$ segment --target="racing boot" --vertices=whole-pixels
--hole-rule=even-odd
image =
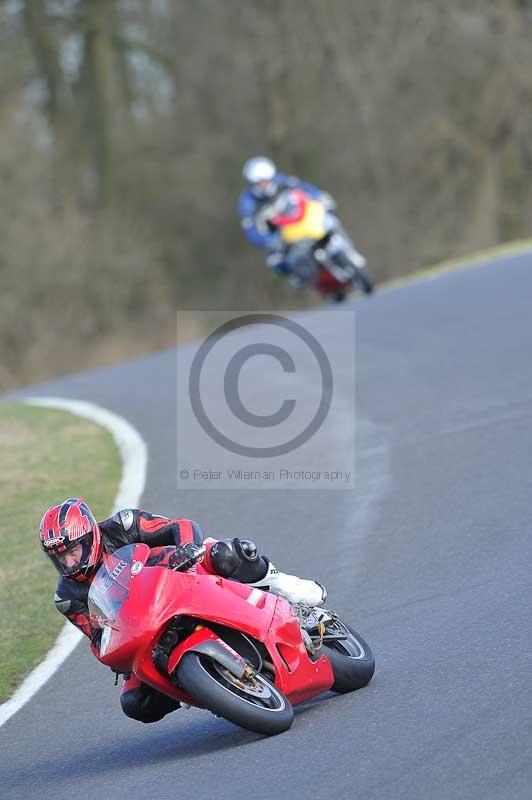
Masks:
[[[297,289],[302,288],[305,284],[304,279],[300,276],[294,274],[289,276],[288,281],[292,288]]]
[[[304,579],[281,572],[268,560],[266,573],[263,578],[251,584],[255,587],[284,597],[293,605],[302,605],[310,607],[317,607],[323,605],[327,597],[326,589],[317,581]]]

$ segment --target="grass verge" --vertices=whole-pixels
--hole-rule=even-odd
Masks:
[[[98,519],[108,515],[113,503],[121,473],[120,457],[110,433],[91,422],[63,411],[18,405],[0,404],[0,553],[0,703],[5,701],[21,681],[41,660],[54,641],[65,619],[55,609],[53,598],[58,575],[40,548],[38,541],[38,529],[41,517],[47,507],[71,496],[83,496]]]

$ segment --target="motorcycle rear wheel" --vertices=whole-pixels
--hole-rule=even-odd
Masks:
[[[353,276],[352,281],[353,286],[361,290],[363,293],[368,295],[372,293],[374,289],[374,284],[369,274],[365,268],[356,266],[345,252],[338,252],[335,257],[335,262],[340,266],[351,271]]]
[[[368,644],[360,635],[350,627],[337,618],[333,622],[334,630],[328,624],[326,633],[342,633],[346,635],[346,639],[324,642],[321,653],[327,657],[333,670],[334,680],[332,690],[340,693],[344,693],[356,690],[368,684],[373,676],[375,669],[375,659]]]
[[[186,692],[206,706],[213,713],[249,730],[268,735],[274,735],[288,730],[293,722],[293,709],[287,698],[273,684],[260,674],[256,674],[250,679],[239,679],[221,665],[206,656],[191,652],[184,655],[177,669],[177,677]]]

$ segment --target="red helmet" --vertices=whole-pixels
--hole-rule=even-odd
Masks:
[[[82,498],[72,498],[48,509],[41,520],[39,535],[42,549],[52,560],[59,573],[63,576],[81,581],[86,580],[100,565],[102,546],[100,530],[92,513]]]

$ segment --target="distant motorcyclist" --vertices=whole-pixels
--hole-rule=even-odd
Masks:
[[[245,162],[243,169],[243,177],[248,187],[241,193],[238,204],[238,211],[242,227],[251,243],[265,250],[267,266],[275,273],[281,275],[290,275],[291,269],[285,258],[285,248],[279,233],[271,229],[266,219],[260,213],[284,189],[301,189],[312,199],[319,200],[331,211],[336,207],[334,201],[328,193],[322,191],[312,184],[279,172],[271,159],[263,156],[256,156]],[[299,283],[295,279],[293,284]]]
[[[265,556],[259,554],[255,543],[250,540],[230,539],[204,539],[200,525],[188,519],[172,519],[137,509],[123,509],[99,524],[82,498],[71,498],[48,509],[41,520],[39,535],[41,547],[52,562],[60,575],[54,599],[57,609],[89,638],[94,655],[99,657],[101,629],[92,629],[88,608],[88,596],[91,583],[105,556],[128,544],[144,543],[155,550],[147,564],[173,568],[190,564],[205,545],[203,565],[208,572],[257,587],[285,597],[291,602],[314,606],[322,605],[326,598],[326,591],[319,583],[279,572]],[[143,722],[154,722],[179,707],[179,703],[144,684],[133,674],[124,681],[120,705],[127,716]]]
[[[330,195],[311,184],[278,172],[272,160],[263,156],[258,156],[248,160],[244,165],[243,176],[248,185],[240,196],[238,208],[242,226],[249,240],[266,251],[266,264],[275,274],[286,275],[294,288],[310,285],[324,297],[334,302],[342,302],[354,288],[368,295],[373,291],[373,281],[365,269],[366,261],[345,231],[336,213],[336,204]]]

